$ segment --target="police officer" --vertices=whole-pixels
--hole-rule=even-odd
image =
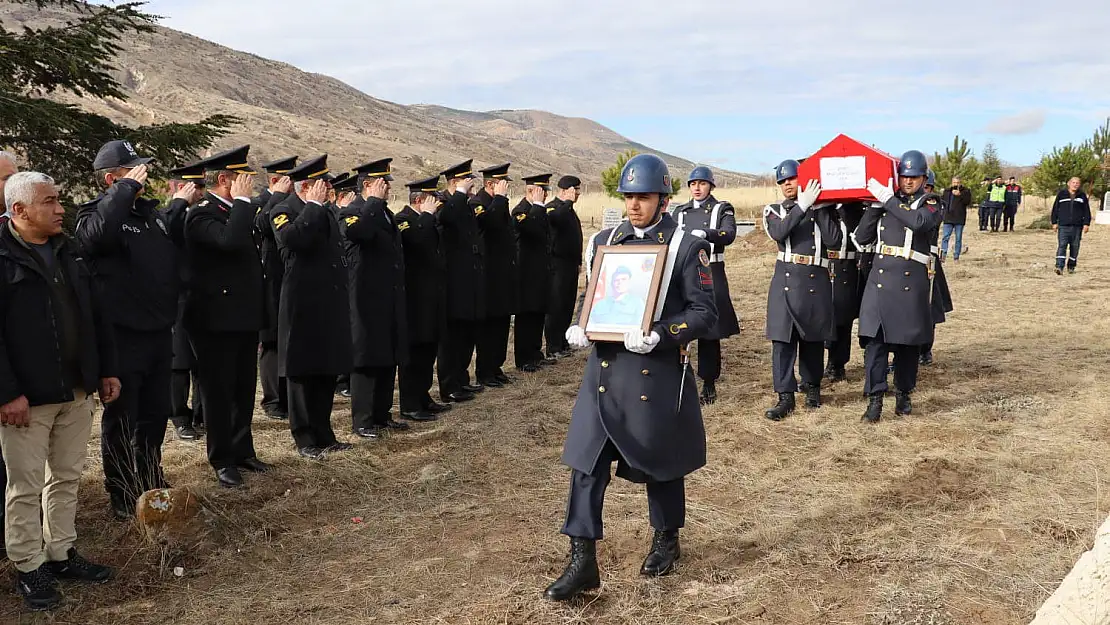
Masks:
[[[778,395],[778,403],[766,411],[765,416],[774,421],[782,420],[795,409],[795,392],[799,389],[793,370],[797,360],[807,407],[819,408],[821,399],[820,391],[825,342],[835,339],[832,291],[827,250],[841,248],[842,232],[836,221],[834,206],[816,204],[821,185],[814,179],[800,192],[797,181],[799,162],[786,159],[776,169],[776,179],[785,198],[781,204],[768,205],[764,211],[764,226],[768,236],[778,244],[779,252],[768,296],[766,332],[773,345],[772,353],[774,389]]]
[[[549,299],[551,295],[551,261],[550,244],[551,234],[545,202],[552,174],[547,173],[522,178],[526,185],[525,196],[513,210],[512,217],[515,223],[516,246],[518,251],[519,285],[519,309],[515,315],[514,338],[515,363],[518,370],[527,373],[535,372],[544,365],[543,342],[545,314],[549,308]]]
[[[1013,232],[1017,211],[1022,201],[1023,192],[1021,187],[1017,182],[1015,177],[1011,176],[1006,186],[1004,204],[1004,213],[1002,231],[1008,231]]]
[[[404,262],[404,286],[407,304],[406,319],[408,334],[408,361],[401,366],[398,377],[401,417],[415,421],[434,421],[438,415],[451,409],[451,405],[435,403],[430,394],[435,360],[446,315],[446,269],[440,246],[440,239],[436,224],[436,214],[443,206],[436,196],[439,175],[427,179],[408,183],[409,203],[396,217],[397,228],[401,237]]]
[[[153,159],[139,156],[128,141],[115,140],[103,145],[92,164],[103,192],[95,199],[79,207],[75,236],[94,267],[97,283],[113,306],[112,321],[119,352],[119,369],[122,389],[119,401],[106,405],[101,426],[101,445],[106,489],[116,516],[126,518],[133,515],[135,500],[143,491],[166,486],[161,464],[161,448],[171,410],[169,393],[173,352],[172,328],[176,320],[180,280],[177,249],[169,235],[167,224],[156,200],[140,197],[147,178],[146,166]]]
[[[185,306],[184,321],[196,358],[206,425],[208,458],[222,487],[238,487],[244,482],[240,470],[264,472],[270,467],[256,457],[251,430],[257,373],[258,334],[264,324],[262,265],[252,232],[256,209],[250,200],[254,173],[247,163],[249,144],[199,161],[206,171],[206,193],[204,199],[187,212],[185,224],[185,236],[190,266],[190,280]]]
[[[447,305],[445,330],[442,336],[437,364],[440,395],[443,402],[457,402],[473,400],[474,394],[483,391],[482,385],[471,385],[468,371],[474,352],[479,323],[485,317],[485,307],[482,239],[474,209],[470,207],[468,193],[475,180],[470,159],[441,172],[447,182],[444,205],[437,213],[442,247],[447,269]]]
[[[545,335],[547,356],[556,358],[570,355],[570,347],[565,338],[565,332],[571,324],[578,295],[579,274],[581,269],[583,249],[583,237],[581,221],[574,208],[574,204],[580,196],[581,179],[570,175],[564,175],[557,181],[558,195],[548,206],[548,221],[551,229],[552,289],[545,324]]]
[[[263,265],[265,301],[265,327],[260,333],[261,352],[260,359],[260,379],[262,391],[261,406],[267,416],[277,419],[286,419],[288,413],[286,380],[278,375],[279,363],[277,344],[277,319],[284,266],[277,245],[270,219],[270,211],[286,199],[292,190],[292,183],[286,174],[296,166],[298,157],[294,155],[264,164],[262,168],[268,175],[268,187],[255,199],[256,209],[255,227],[260,241],[260,252]]]
[[[470,200],[481,234],[484,252],[483,271],[485,290],[485,314],[476,338],[476,361],[475,370],[478,384],[486,387],[499,388],[512,382],[502,369],[506,359],[510,321],[518,306],[518,279],[516,239],[508,199],[510,177],[508,171],[510,163],[483,169],[483,188]]]
[[[709,241],[711,245],[710,259],[719,321],[711,333],[698,341],[698,375],[704,381],[700,399],[703,404],[713,404],[717,398],[715,383],[720,376],[721,358],[721,340],[739,333],[738,319],[732,304],[724,265],[725,248],[736,239],[735,211],[728,201],[719,201],[711,195],[715,185],[713,172],[707,167],[699,165],[691,171],[687,183],[692,195],[691,201],[673,208],[671,212],[676,221],[692,235]]]
[[[830,277],[832,288],[835,339],[826,343],[828,355],[824,377],[832,383],[846,379],[845,367],[850,358],[853,322],[858,316],[862,290],[860,284],[860,253],[851,240],[865,207],[863,203],[851,202],[838,205],[835,212],[836,223],[841,232],[840,246],[828,250]]]
[[[352,371],[352,354],[347,262],[338,222],[326,205],[330,189],[326,154],[301,163],[287,174],[294,183],[294,193],[271,211],[271,222],[285,267],[279,312],[279,372],[287,378],[290,429],[299,454],[307,459],[320,460],[329,452],[350,449],[350,444],[337,442],[330,421],[337,376]]]
[[[672,572],[680,555],[679,532],[685,521],[684,477],[706,464],[705,433],[693,375],[686,366],[684,346],[711,333],[717,321],[708,241],[686,234],[664,209],[673,186],[665,163],[656,155],[644,154],[631,157],[622,170],[618,191],[624,195],[628,219],[615,228],[604,230],[593,239],[596,244],[627,245],[667,245],[669,249],[657,313],[650,332],[628,332],[621,342],[598,342],[589,356],[567,436],[562,459],[572,470],[567,516],[561,532],[570,537],[570,560],[563,574],[544,591],[547,598],[566,601],[581,592],[601,586],[594,545],[602,536],[602,507],[613,461],[617,462],[617,475],[634,482],[646,484],[649,516],[654,532],[652,547],[640,570],[642,575],[659,576]],[[591,345],[581,326],[570,326],[566,338],[571,345],[582,348]],[[587,271],[596,247],[592,244],[587,252]]]
[[[930,300],[934,326],[934,338],[935,336],[935,327],[946,320],[946,314],[954,309],[947,281],[943,270],[939,244],[941,225],[939,222],[937,228],[930,235],[931,244],[930,252],[933,256],[934,273]],[[934,358],[932,350],[934,342],[932,338],[926,343],[921,346],[919,364],[927,366],[933,364]],[[935,171],[928,170],[924,189],[927,194],[935,194]],[[942,221],[947,212],[948,208],[943,197],[940,197],[940,212]]]
[[[909,415],[912,410],[910,395],[916,386],[920,346],[932,340],[934,328],[931,301],[934,258],[930,251],[941,216],[940,200],[936,195],[926,193],[924,189],[928,168],[925,154],[912,149],[903,155],[898,165],[899,187],[898,192],[874,179],[869,180],[868,191],[879,201],[866,210],[856,230],[856,240],[862,245],[877,244],[872,270],[868,276],[861,308],[859,330],[860,339],[866,338],[865,359],[866,381],[863,389],[870,401],[862,420],[872,423],[880,421],[887,384],[888,353],[893,352],[896,393],[896,415]]]

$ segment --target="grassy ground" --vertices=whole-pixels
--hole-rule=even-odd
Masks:
[[[890,625],[1025,624],[1086,547],[1110,506],[1101,475],[1110,469],[1110,394],[1103,378],[1110,364],[1110,327],[1104,298],[1110,283],[1109,234],[1097,228],[1085,238],[1080,273],[1057,278],[1051,271],[1056,242],[1051,232],[1022,230],[1012,234],[967,233],[968,255],[947,268],[957,308],[938,332],[935,366],[923,370],[912,418],[887,418],[876,427],[862,426],[861,356],[854,352],[847,381],[826,388],[826,406],[775,425],[761,416],[772,400],[769,345],[762,335],[766,293],[773,266],[772,247],[760,231],[733,246],[728,255],[733,299],[743,319],[744,333],[727,341],[720,402],[706,411],[710,463],[688,479],[688,519],[681,568],[675,576],[645,581],[637,573],[651,537],[643,488],[615,480],[606,503],[607,538],[599,547],[604,586],[599,594],[567,605],[545,603],[539,593],[562,569],[567,542],[559,534],[569,473],[558,461],[584,355],[457,409],[441,422],[313,464],[297,458],[284,425],[257,415],[255,431],[259,454],[279,468],[234,492],[217,489],[200,444],[166,443],[166,463],[172,483],[195,487],[212,514],[200,537],[158,545],[145,545],[135,528],[110,520],[97,460],[89,462],[79,515],[80,546],[87,555],[121,566],[119,580],[98,588],[65,587],[70,605],[53,616],[22,614],[14,596],[0,592],[0,623],[347,624],[789,623]],[[336,431],[352,441],[346,402],[333,414]]]

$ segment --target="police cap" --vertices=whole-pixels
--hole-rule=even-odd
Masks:
[[[262,169],[268,173],[275,174],[286,174],[295,167],[298,156],[294,155],[289,157],[269,162],[262,165]]]
[[[205,171],[204,167],[200,162],[172,169],[168,172],[171,178],[174,179],[192,182],[204,187]]]
[[[405,185],[411,192],[435,193],[438,188],[440,175],[437,175],[426,179],[410,182]]]
[[[155,159],[151,157],[140,157],[130,142],[122,140],[115,140],[107,143],[100,148],[93,162],[93,170],[124,168],[132,168],[149,163]]]
[[[287,174],[293,181],[313,180],[317,179],[332,180],[329,171],[327,163],[327,155],[325,154],[305,161],[298,166],[290,170]]]
[[[550,185],[550,179],[553,174],[548,173],[546,174],[542,174],[525,177],[521,180],[528,185],[538,186],[547,189]]]
[[[568,189],[581,186],[581,181],[578,177],[570,175],[564,175],[559,180],[557,184],[558,188],[563,189]]]
[[[196,165],[203,166],[206,171],[233,171],[239,173],[255,174],[256,172],[251,169],[247,161],[250,145],[243,145],[209,157],[197,162]]]
[[[354,169],[359,179],[372,178],[382,178],[387,181],[392,181],[393,177],[390,175],[392,158],[385,158],[358,166]]]
[[[508,176],[508,171],[511,165],[510,162],[498,165],[489,167],[480,171],[482,174],[484,179],[511,180],[513,179]]]
[[[445,177],[448,180],[463,178],[473,178],[475,176],[472,170],[472,159],[467,160],[441,172],[441,175]]]

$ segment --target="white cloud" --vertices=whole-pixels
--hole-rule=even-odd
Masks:
[[[1040,130],[1045,125],[1047,113],[1045,109],[1041,108],[1021,112],[1014,115],[999,117],[990,122],[984,129],[986,133],[1002,135],[1013,135],[1032,134]]]

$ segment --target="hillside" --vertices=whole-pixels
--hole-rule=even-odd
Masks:
[[[619,152],[629,149],[652,150],[590,120],[564,117],[541,111],[506,111],[472,112],[425,105],[405,106],[374,98],[334,78],[302,71],[287,64],[237,51],[161,26],[155,32],[131,38],[119,56],[117,74],[131,98],[127,101],[75,100],[85,108],[127,124],[146,124],[173,121],[196,121],[211,113],[228,113],[246,121],[216,147],[250,143],[255,162],[295,153],[305,156],[326,152],[333,169],[351,167],[368,160],[391,156],[400,181],[424,172],[432,172],[471,157],[477,167],[510,161],[518,175],[547,171],[576,174],[589,183],[598,183],[601,170],[611,165]],[[0,19],[6,26],[64,22],[67,13],[0,2]],[[694,164],[676,156],[663,154],[676,176],[685,174]],[[742,174],[723,173],[726,185],[753,178]]]

